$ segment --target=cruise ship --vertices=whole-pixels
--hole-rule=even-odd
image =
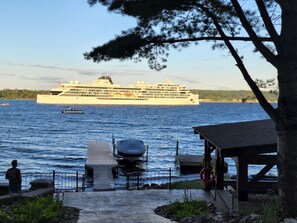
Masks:
[[[37,103],[42,104],[84,105],[199,105],[199,99],[198,95],[192,93],[183,86],[175,84],[170,81],[163,83],[159,83],[152,85],[148,85],[141,81],[135,84],[131,84],[126,87],[114,84],[110,76],[103,76],[90,83],[81,83],[78,81],[71,81],[68,83],[63,83],[59,86],[50,90],[50,93],[46,95],[37,95]]]

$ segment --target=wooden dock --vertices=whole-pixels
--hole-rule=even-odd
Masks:
[[[108,142],[100,141],[93,141],[88,144],[87,155],[87,161],[85,166],[87,173],[92,171],[93,181],[93,191],[106,191],[115,190],[115,186],[113,178],[113,174],[112,172],[113,168],[117,166],[117,163],[113,155],[111,147]]]
[[[179,167],[181,172],[200,172],[204,167],[203,159],[203,155],[191,155],[187,154],[181,155],[182,154],[177,154],[175,158],[175,160]],[[224,171],[227,172],[228,170],[228,165],[225,161],[224,166]],[[214,160],[213,158],[211,163],[213,167],[215,164],[215,159]]]

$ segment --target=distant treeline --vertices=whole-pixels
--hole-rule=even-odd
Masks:
[[[232,101],[241,102],[252,101],[256,101],[256,100],[252,92],[247,90],[191,90],[191,92],[199,94],[199,98],[203,101],[228,101],[226,102]],[[3,99],[25,99],[36,100],[37,94],[47,94],[50,92],[47,90],[29,90],[21,89],[23,90],[15,89],[14,90],[8,89],[3,89],[5,90],[0,90],[0,98]],[[277,95],[274,93],[267,92],[263,92],[266,98],[270,101],[277,101]]]
[[[27,99],[36,100],[37,93],[38,94],[48,94],[49,91],[43,90],[32,90],[20,89],[22,90],[17,89],[11,90],[13,89],[2,89],[4,90],[0,90],[0,98],[3,99]]]
[[[233,102],[231,101],[238,102],[253,102],[257,101],[252,91],[244,90],[192,90],[190,91],[196,94],[198,93],[201,100],[202,101],[220,101]],[[271,102],[276,102],[277,100],[278,95],[274,93],[271,93],[267,91],[264,91],[263,93],[266,99]]]

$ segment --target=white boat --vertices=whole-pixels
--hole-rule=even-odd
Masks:
[[[84,111],[82,109],[74,108],[67,108],[63,110],[62,109],[62,114],[84,114]]]
[[[118,141],[115,145],[115,148],[117,152],[117,155],[125,160],[133,162],[134,161],[138,160],[143,156],[146,151],[147,147],[146,146],[142,140],[134,139],[125,139],[127,140],[122,140]]]
[[[135,84],[131,84],[126,87],[122,87],[119,85],[113,83],[111,77],[107,76],[103,76],[90,83],[79,83],[78,81],[61,84],[59,87],[51,89],[49,95],[37,95],[37,103],[42,104],[74,104],[97,105],[199,105],[199,100],[198,95],[192,93],[183,86],[175,84],[169,81],[165,83],[160,83],[153,85],[147,85],[142,81]]]
[[[9,106],[11,104],[7,103],[4,103],[0,104],[0,106]]]

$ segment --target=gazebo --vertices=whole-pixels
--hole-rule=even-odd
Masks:
[[[272,167],[276,165],[277,139],[277,135],[274,124],[272,120],[259,120],[257,121],[239,122],[214,125],[193,127],[195,134],[199,134],[201,139],[205,139],[204,152],[204,158],[206,162],[211,160],[211,154],[215,151],[216,163],[215,168],[217,179],[217,189],[224,189],[224,176],[224,158],[231,157],[235,162],[237,171],[236,186],[237,196],[239,201],[248,201],[248,192],[255,191],[255,189],[264,188],[268,185],[260,182],[263,177]],[[264,165],[263,169],[250,179],[248,175],[248,164]]]

